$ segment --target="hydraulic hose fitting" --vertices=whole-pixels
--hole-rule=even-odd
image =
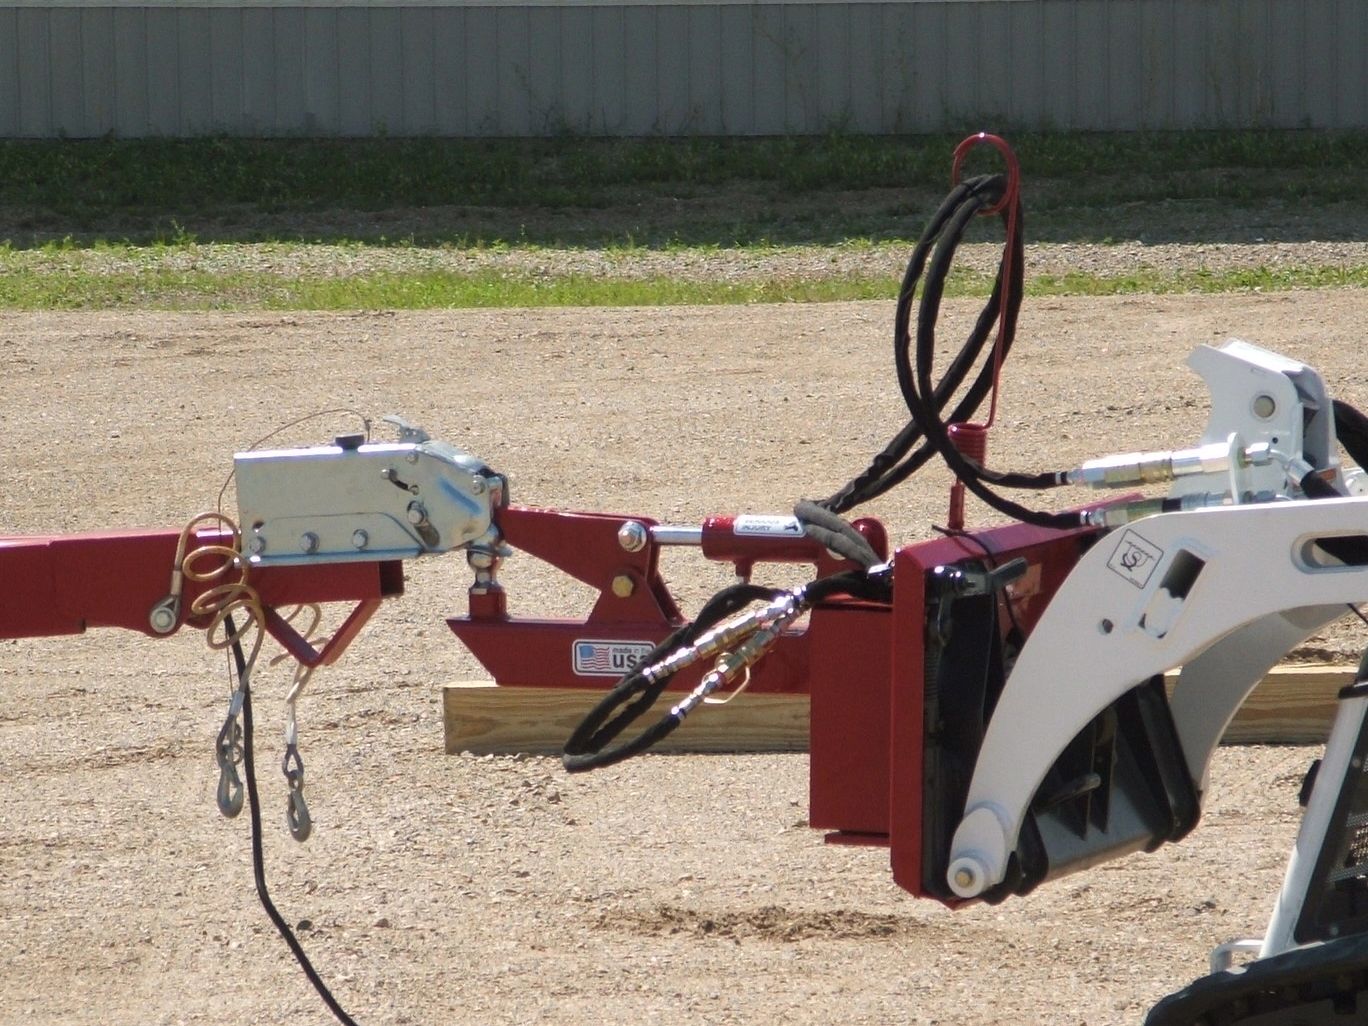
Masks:
[[[1230,453],[1227,443],[1213,443],[1193,449],[1169,451],[1135,452],[1108,456],[1088,461],[1065,475],[1068,483],[1100,488],[1116,488],[1169,482],[1180,476],[1202,473],[1211,474],[1223,473],[1228,470]]]
[[[1164,483],[1186,476],[1226,474],[1234,467],[1263,466],[1272,461],[1274,454],[1267,444],[1239,447],[1237,438],[1224,442],[1215,442],[1190,449],[1119,454],[1088,461],[1065,474],[1066,482],[1097,488],[1112,488]]]
[[[738,647],[719,656],[713,669],[706,674],[695,689],[671,709],[671,716],[682,719],[717,690],[731,683],[742,671],[747,670],[764,656],[781,635],[784,627],[798,615],[796,608],[790,616],[777,620],[755,631]]]
[[[641,671],[641,676],[651,683],[657,683],[688,665],[729,649],[744,639],[777,623],[784,624],[795,618],[800,608],[800,595],[793,590],[780,596],[764,606],[737,616],[714,627],[700,635],[693,644],[680,648],[664,659]]]
[[[1190,494],[1175,498],[1154,498],[1089,510],[1084,516],[1086,524],[1106,529],[1120,527],[1146,517],[1163,513],[1180,512],[1225,505],[1232,500],[1226,493],[1208,492]]]

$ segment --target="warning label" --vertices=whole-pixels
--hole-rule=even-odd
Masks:
[[[1142,589],[1146,587],[1154,570],[1163,556],[1163,551],[1131,530],[1126,530],[1107,564],[1111,570],[1124,578],[1138,588]]]

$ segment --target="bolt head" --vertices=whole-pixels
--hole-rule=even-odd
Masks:
[[[485,478],[479,475],[473,475],[469,486],[473,495],[482,495],[488,490],[488,484]]]
[[[628,521],[621,526],[616,534],[620,545],[624,551],[634,553],[644,548],[649,538],[649,533],[646,527],[637,521]]]
[[[621,574],[614,577],[611,584],[612,591],[615,596],[621,598],[626,598],[631,596],[635,590],[635,583],[631,577],[625,574]]]
[[[316,552],[319,546],[319,538],[317,534],[313,532],[305,532],[300,536],[299,543],[299,547],[300,551],[306,554],[310,554]]]
[[[424,523],[428,519],[425,507],[419,502],[410,502],[407,508],[406,516],[409,523],[415,526]]]
[[[263,536],[255,533],[250,540],[249,545],[249,549],[252,554],[259,554],[265,550],[266,546],[266,542]]]
[[[973,873],[966,868],[961,868],[954,874],[955,883],[962,888],[969,888],[973,883],[975,878]]]
[[[359,550],[366,548],[369,542],[368,532],[363,529],[356,529],[352,535],[352,542],[355,548]]]

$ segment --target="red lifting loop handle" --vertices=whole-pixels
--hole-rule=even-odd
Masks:
[[[1002,197],[996,204],[979,212],[985,215],[994,215],[1006,210],[1006,234],[1002,266],[1003,283],[1011,279],[1014,247],[1018,230],[1018,221],[1020,170],[1016,156],[1009,144],[999,136],[984,132],[980,132],[963,140],[953,152],[952,185],[959,185],[963,160],[972,148],[981,143],[988,143],[1001,154],[1006,165],[1007,181]],[[1007,323],[1007,311],[1005,301],[999,314],[998,332],[993,347],[993,380],[988,420],[980,427],[984,432],[995,423],[998,406],[1002,352]]]
[[[981,143],[986,143],[997,149],[1004,159],[1007,171],[1007,184],[1001,200],[991,207],[984,209],[981,213],[988,215],[999,213],[1014,203],[1019,193],[1020,171],[1018,160],[1010,145],[1001,137],[985,132],[980,132],[963,140],[954,150],[951,179],[954,186],[960,183],[962,163],[969,151],[975,146]]]

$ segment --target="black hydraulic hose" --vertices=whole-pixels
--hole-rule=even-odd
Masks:
[[[954,254],[974,216],[1001,203],[1008,185],[1005,175],[984,175],[957,184],[932,217],[909,259],[897,302],[894,329],[894,355],[899,387],[912,418],[856,478],[818,505],[840,514],[881,494],[910,477],[934,455],[940,454],[973,492],[994,507],[1018,519],[1055,526],[1076,526],[1076,516],[1033,512],[972,484],[982,478],[997,486],[1034,489],[1051,488],[1064,482],[1059,473],[1019,474],[989,471],[961,455],[949,440],[946,425],[971,419],[995,384],[993,360],[985,361],[947,418],[940,414],[981,358],[995,327],[1001,324],[999,361],[1005,360],[1011,349],[1024,288],[1024,248],[1022,243],[1020,203],[1001,213],[1005,222],[1014,218],[1018,228],[1009,238],[1010,251],[1004,251],[991,294],[964,343],[934,387],[928,382],[934,355],[935,323]],[[912,310],[923,278],[915,355],[912,342]],[[1004,273],[1010,257],[1011,275]]]
[[[624,730],[653,706],[674,677],[673,673],[655,681],[648,680],[642,671],[679,649],[690,644],[707,629],[753,602],[774,600],[780,593],[778,589],[742,584],[725,588],[710,599],[694,622],[679,628],[653,649],[590,711],[565,743],[562,762],[568,772],[581,772],[614,764],[652,747],[678,727],[683,716],[668,715],[633,739],[613,747],[608,747]]]
[[[794,515],[803,525],[805,533],[822,544],[829,550],[862,566],[867,570],[881,562],[881,558],[868,541],[849,523],[833,512],[814,502],[803,500],[794,507]]]
[[[1333,412],[1336,434],[1341,445],[1358,466],[1368,469],[1368,417],[1350,404],[1340,400],[1333,400]]]
[[[997,494],[986,483],[1015,488],[1051,488],[1066,482],[1058,472],[1035,474],[1006,473],[988,470],[962,454],[950,439],[947,422],[941,419],[930,377],[935,351],[936,329],[944,288],[954,256],[969,221],[994,201],[982,192],[975,193],[956,212],[937,245],[929,266],[918,308],[914,367],[909,367],[904,356],[899,363],[899,380],[928,442],[969,490],[993,508],[1019,521],[1059,529],[1079,526],[1083,521],[1078,513],[1036,512]],[[1016,320],[1024,290],[1024,254],[1020,231],[1010,241],[1013,248],[1012,273],[1009,281],[1002,283],[999,269],[999,285],[1005,289],[1002,342],[1004,360],[1014,336]],[[901,354],[910,328],[910,302],[900,301],[894,328]],[[1019,209],[1015,215],[1019,226],[1021,219]]]
[[[933,215],[913,251],[903,277],[895,315],[894,354],[900,389],[913,417],[871,462],[867,469],[834,494],[819,504],[839,514],[882,494],[920,469],[936,451],[926,443],[912,452],[913,447],[925,434],[917,418],[906,326],[919,282],[936,244],[959,209],[976,196],[987,196],[989,205],[1000,200],[1006,185],[1005,176],[979,176],[957,185]],[[942,408],[959,388],[979,357],[998,318],[1002,296],[1002,269],[1000,265],[994,288],[963,348],[951,362],[935,390],[937,411]],[[992,366],[985,365],[950,415],[955,423],[970,418],[993,386]]]
[[[587,715],[564,745],[562,761],[567,772],[581,772],[606,767],[647,751],[679,727],[686,715],[674,707],[655,723],[624,743],[608,747],[626,728],[654,705],[675,675],[671,674],[651,682],[641,671],[690,643],[717,623],[755,601],[771,601],[783,595],[783,590],[745,584],[728,587],[710,599],[694,622],[674,632],[647,655]],[[888,571],[872,574],[860,570],[834,574],[811,583],[802,590],[802,604],[809,605],[842,594],[874,602],[891,602],[891,585]]]

